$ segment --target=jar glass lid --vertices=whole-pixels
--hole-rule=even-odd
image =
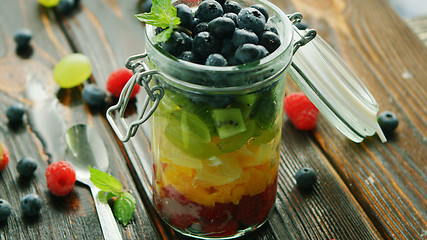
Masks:
[[[318,36],[302,47],[295,53],[289,74],[300,88],[319,110],[337,129],[354,142],[361,142],[366,137],[377,133],[383,143],[386,139],[377,121],[378,105],[372,95],[358,78],[331,47],[319,36]],[[305,32],[294,27],[295,34],[302,36]]]

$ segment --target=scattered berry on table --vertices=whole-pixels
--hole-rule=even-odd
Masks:
[[[23,123],[23,118],[25,111],[23,105],[19,104],[14,104],[10,106],[9,106],[6,111],[6,117],[7,117],[9,122],[13,124]]]
[[[4,199],[0,199],[0,222],[7,220],[11,213],[11,207],[9,203],[5,200]]]
[[[62,59],[56,64],[53,70],[53,75],[54,79],[58,85],[62,88],[71,88],[75,87],[79,85],[88,79],[91,75],[92,71],[92,67],[90,61],[88,57],[82,54],[78,53],[73,53]]]
[[[126,68],[120,68],[110,74],[107,83],[106,87],[109,92],[114,96],[118,98],[120,95],[122,90],[126,84],[133,75],[132,71]],[[130,96],[132,99],[137,94],[140,88],[141,87],[137,84],[136,84]]]
[[[256,33],[257,34],[259,34],[263,32],[265,26],[266,20],[265,16],[258,10],[254,8],[248,7],[250,8],[245,8],[240,11],[238,15],[238,24],[239,28],[242,28],[250,30]]]
[[[42,201],[38,195],[34,194],[28,194],[21,198],[21,208],[24,215],[30,216],[34,216],[39,214],[42,207]]]
[[[270,31],[264,31],[261,36],[260,39],[260,44],[263,46],[271,53],[277,49],[280,45],[281,44],[279,36],[275,33]]]
[[[388,111],[383,111],[385,112],[381,112],[378,116],[378,122],[382,130],[385,134],[389,134],[391,133],[397,128],[399,121],[396,115],[392,112]]]
[[[225,17],[218,17],[209,22],[208,26],[208,30],[216,36],[219,37],[223,37],[230,36],[234,33],[235,29],[235,23],[232,19]]]
[[[18,48],[28,47],[32,38],[32,34],[31,30],[27,29],[23,28],[25,29],[20,29],[15,32],[14,35],[14,40],[16,43]]]
[[[180,26],[181,26],[190,30],[194,27],[194,20],[193,15],[191,9],[187,5],[183,4],[179,4],[175,6],[177,10],[177,16],[180,20],[181,21]]]
[[[76,179],[75,171],[73,167],[70,163],[64,161],[60,161],[50,164],[47,168],[45,174],[47,182],[47,186],[51,193],[56,196],[65,196],[69,194],[73,190]]]
[[[38,0],[39,4],[45,7],[53,7],[59,4],[60,0]]]
[[[227,60],[220,54],[214,53],[216,54],[210,54],[207,58],[205,64],[205,65],[212,66],[226,66],[227,64]]]
[[[9,161],[9,153],[7,148],[3,145],[2,146],[2,156],[0,156],[0,171],[4,170],[6,167]]]
[[[151,11],[152,5],[152,0],[142,0],[144,1],[140,2],[139,7],[139,11],[143,13],[147,13]]]
[[[37,168],[37,163],[33,158],[29,157],[24,157],[19,160],[17,165],[16,167],[19,174],[25,177],[27,177],[32,176]]]
[[[317,180],[317,175],[315,171],[312,168],[304,167],[300,169],[299,169],[295,175],[294,177],[295,177],[298,187],[302,188],[303,189],[311,189],[315,184]]]
[[[303,92],[299,92],[297,93],[292,93],[285,97],[284,108],[287,115],[296,128],[300,130],[309,130],[313,129],[316,125],[319,111],[305,95]]]
[[[82,96],[85,101],[89,106],[96,107],[102,106],[105,104],[106,98],[106,92],[95,85],[93,84],[88,84],[83,88],[82,95]]]
[[[217,1],[211,0],[205,0],[200,4],[195,13],[195,17],[199,19],[203,22],[208,22],[218,17],[222,16],[224,12],[222,7]]]
[[[66,14],[70,14],[76,7],[76,5],[75,0],[60,0],[59,5],[58,3],[57,7],[62,13]]]
[[[228,1],[224,4],[223,9],[224,13],[233,13],[237,15],[242,9],[241,5],[238,3],[234,1]]]

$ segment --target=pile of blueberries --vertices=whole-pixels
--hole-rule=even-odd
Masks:
[[[213,66],[233,66],[252,62],[260,59],[268,55],[277,49],[280,45],[280,39],[276,28],[268,21],[269,17],[268,11],[263,5],[257,4],[244,8],[237,2],[230,0],[204,0],[199,6],[193,15],[191,10],[186,4],[179,4],[176,6],[177,14],[181,21],[180,27],[189,31],[174,30],[167,42],[161,43],[162,48],[177,58],[195,63]],[[157,27],[156,34],[160,33],[163,29]]]

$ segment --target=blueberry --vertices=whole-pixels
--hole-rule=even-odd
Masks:
[[[274,24],[270,22],[267,22],[264,27],[264,31],[270,31],[278,35],[278,32]]]
[[[227,1],[224,5],[223,7],[224,13],[235,13],[237,15],[242,9],[242,8],[239,3],[238,3],[234,1]]]
[[[389,134],[391,133],[397,128],[399,121],[396,115],[392,112],[388,111],[384,111],[378,115],[378,122],[382,130],[385,134]]]
[[[294,25],[300,30],[304,30],[308,28],[308,27],[309,26],[304,23],[298,23]]]
[[[235,24],[233,20],[229,18],[223,17],[218,17],[209,22],[208,26],[208,30],[213,34],[218,37],[223,37],[232,35],[235,30]]]
[[[260,39],[260,44],[263,46],[271,53],[279,47],[281,43],[280,44],[280,39],[278,35],[270,31],[264,31],[261,36]]]
[[[20,29],[16,31],[14,35],[14,39],[17,44],[18,48],[20,48],[29,46],[30,41],[32,38],[32,34],[31,30],[27,29]]]
[[[206,31],[208,31],[208,23],[204,22],[200,22],[202,23],[197,24],[194,29],[192,33],[192,36],[195,37],[198,33]]]
[[[82,93],[82,96],[85,101],[89,106],[96,107],[102,106],[105,104],[106,98],[106,92],[96,86],[97,85],[91,84],[86,84],[88,85],[84,86]]]
[[[236,49],[236,48],[233,43],[232,39],[227,39],[229,38],[225,39],[224,39],[222,43],[222,47],[220,52],[225,58],[229,58],[229,57],[233,56]]]
[[[238,26],[241,28],[247,29],[259,34],[263,32],[266,21],[266,20],[264,16],[260,11],[254,8],[244,8],[239,12],[238,17]]]
[[[221,54],[215,53],[209,55],[206,60],[205,65],[212,66],[225,66],[227,65],[227,61]]]
[[[263,5],[259,4],[255,4],[251,6],[251,7],[256,9],[261,12],[264,16],[267,21],[269,17],[269,15],[267,10]]]
[[[74,0],[60,0],[59,5],[58,3],[57,7],[61,12],[65,14],[69,14],[74,10],[76,5]]]
[[[38,195],[34,194],[28,194],[21,199],[21,208],[24,214],[25,215],[30,216],[34,216],[39,214],[42,206],[42,202]]]
[[[214,19],[223,15],[223,11],[222,7],[217,1],[211,0],[205,0],[200,4],[195,13],[195,17],[200,19],[200,21],[204,22],[208,22]]]
[[[302,188],[307,190],[312,188],[315,184],[317,180],[317,176],[315,171],[312,168],[304,167],[300,169],[299,169],[295,175],[294,177],[295,177],[298,187]]]
[[[227,59],[227,61],[229,66],[236,66],[242,64],[235,56],[235,55],[232,56]]]
[[[200,62],[196,55],[191,51],[185,51],[181,53],[181,54],[177,57],[182,60],[191,62],[195,63],[199,63]]]
[[[242,63],[247,63],[255,61],[265,57],[268,52],[264,47],[257,45],[249,43],[246,43],[240,47],[236,50],[235,57]]]
[[[192,29],[193,27],[194,21],[192,11],[187,5],[183,4],[179,4],[175,6],[177,10],[177,18],[178,16],[181,22],[180,25],[181,26],[188,29]]]
[[[218,41],[213,35],[208,32],[200,32],[194,37],[193,44],[193,48],[192,49],[194,53],[199,55],[203,58],[205,58],[210,54],[219,52],[219,46]]]
[[[222,16],[224,17],[229,18],[235,23],[236,26],[237,24],[237,18],[238,20],[237,14],[229,12],[230,13],[226,13]]]
[[[253,32],[243,29],[236,29],[234,33],[233,32],[232,40],[235,47],[237,48],[241,46],[246,43],[258,44],[258,36]]]
[[[25,112],[25,110],[21,104],[14,104],[9,107],[8,107],[6,111],[6,115],[10,123],[14,124],[15,123],[22,123],[23,121],[23,116]]]
[[[11,207],[9,203],[6,200],[0,199],[0,222],[7,220],[11,213]]]
[[[18,163],[16,167],[19,174],[25,177],[28,177],[33,175],[35,170],[37,169],[37,162],[32,158],[28,157],[24,157],[18,161]]]
[[[176,56],[180,55],[183,51],[190,50],[192,45],[192,40],[189,36],[184,33],[177,31],[173,31],[169,39],[161,44],[164,50],[175,56]]]

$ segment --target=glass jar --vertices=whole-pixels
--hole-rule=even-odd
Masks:
[[[166,223],[182,234],[202,239],[219,238],[235,238],[258,228],[267,220],[275,202],[280,151],[284,93],[286,74],[291,67],[294,78],[309,84],[301,85],[303,90],[314,88],[308,95],[310,99],[320,98],[317,84],[307,75],[313,75],[300,70],[292,61],[293,56],[300,46],[304,45],[314,38],[315,30],[300,32],[292,24],[302,19],[300,13],[288,16],[277,7],[266,0],[236,0],[243,8],[255,4],[262,4],[269,12],[269,22],[275,26],[278,31],[281,42],[280,47],[263,59],[252,63],[235,66],[220,67],[200,65],[180,60],[167,53],[151,39],[155,36],[155,27],[146,25],[146,53],[129,58],[127,65],[136,74],[125,87],[118,103],[107,111],[107,117],[121,141],[126,141],[136,133],[138,126],[151,116],[151,139],[153,163],[153,203],[159,214]],[[139,119],[129,125],[122,119],[121,124],[128,133],[123,134],[112,118],[112,112],[119,109],[122,118],[130,95],[135,84],[143,86],[148,94],[143,110],[139,115]],[[201,1],[181,0],[173,4],[184,3],[196,9]],[[366,89],[352,86],[359,86],[360,82],[356,80],[350,80],[349,91]],[[335,95],[325,94],[320,100],[335,100]],[[346,119],[340,116],[340,109],[332,111],[339,116],[340,121],[346,124]],[[374,106],[372,112],[376,114],[376,101],[372,98],[369,102]],[[148,64],[137,61],[144,57],[148,57]],[[360,138],[351,138],[352,128],[345,134],[355,141]],[[144,115],[146,107],[152,101],[151,109]],[[320,110],[326,109],[318,100],[314,105],[321,106]],[[361,139],[372,131],[359,133]],[[318,59],[331,59],[321,55]],[[357,99],[344,96],[345,99]],[[325,101],[334,108],[334,104]],[[327,113],[328,118],[334,114]]]
[[[223,67],[206,66],[179,60],[164,52],[160,46],[151,40],[155,33],[155,27],[146,26],[146,49],[151,68],[157,69],[163,73],[154,77],[152,83],[164,89],[164,95],[157,109],[152,116],[152,152],[154,164],[153,195],[153,202],[160,216],[172,227],[183,234],[201,238],[236,237],[258,228],[265,222],[275,202],[281,138],[282,114],[286,73],[292,57],[292,24],[281,10],[266,1],[239,1],[243,7],[261,3],[269,10],[270,20],[278,30],[282,44],[276,51],[258,62],[247,65]],[[179,2],[189,4],[184,0]]]

